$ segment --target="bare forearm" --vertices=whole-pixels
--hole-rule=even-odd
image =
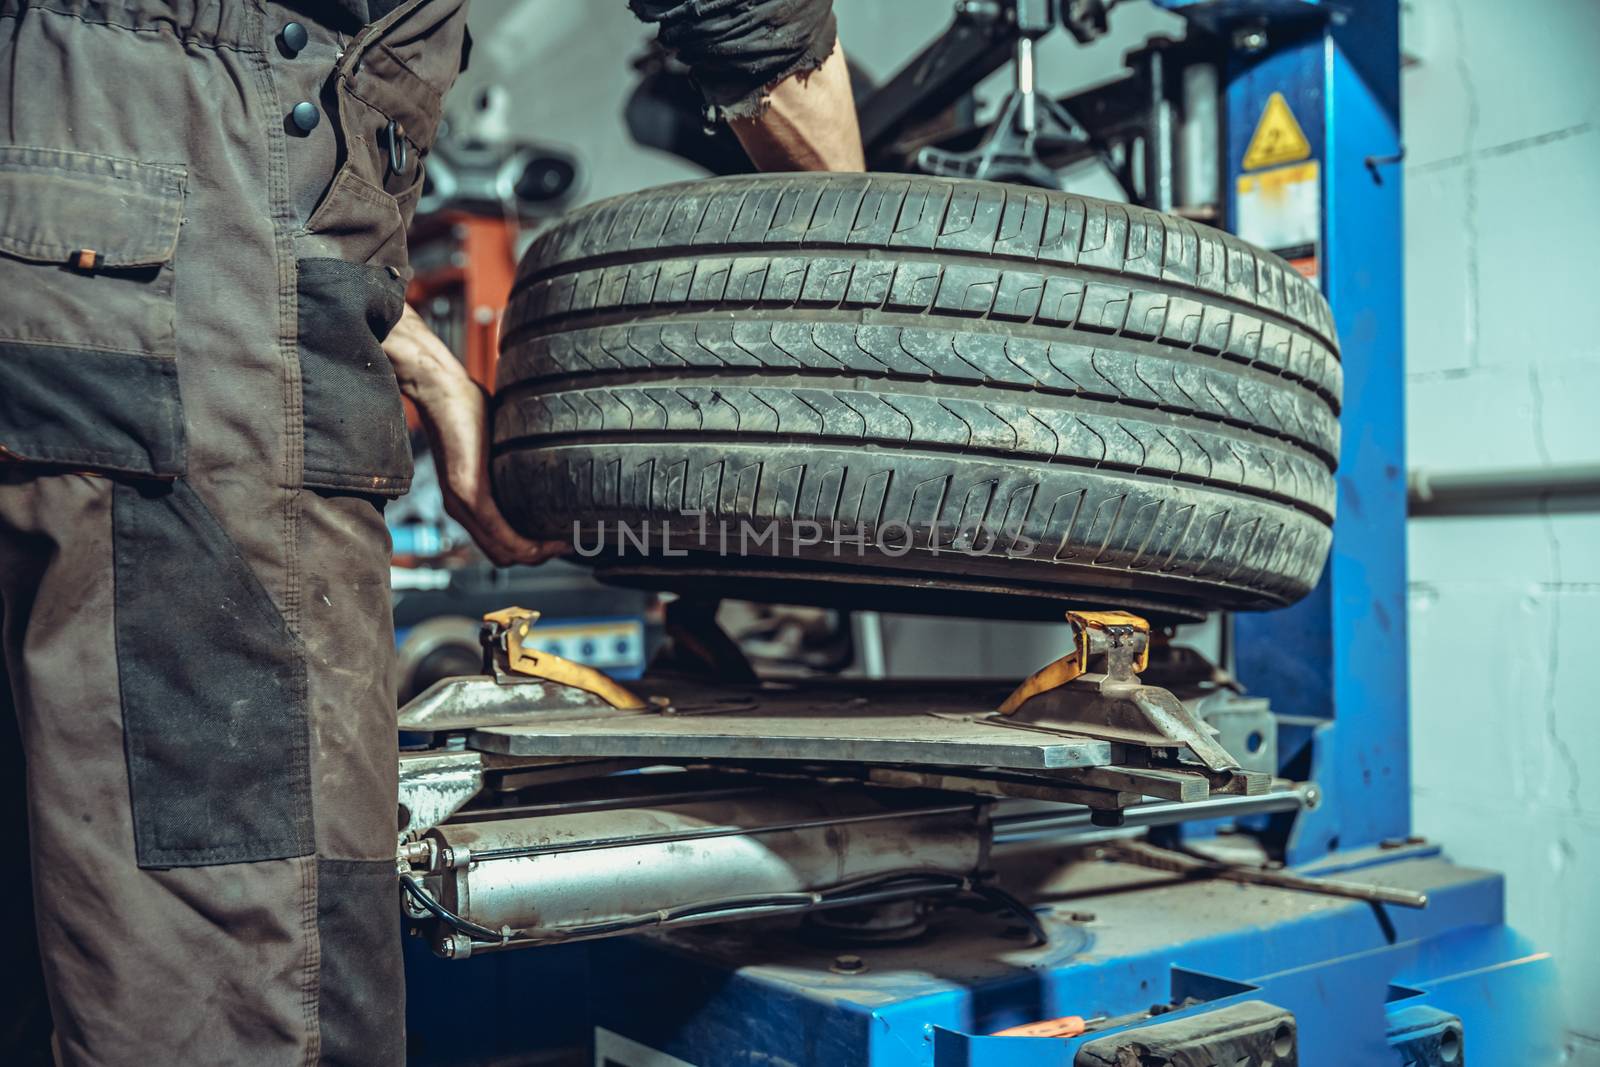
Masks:
[[[729,125],[757,167],[765,171],[861,171],[866,168],[846,60],[841,46],[836,45],[822,65],[814,70],[789,76],[770,90],[767,106],[757,118],[729,119]]]
[[[473,384],[464,367],[411,307],[407,306],[398,322],[382,345],[394,370],[402,395],[413,401],[425,418],[434,405],[445,401]]]
[[[517,533],[503,516],[493,498],[489,476],[488,399],[484,390],[468,375],[464,367],[409,306],[383,344],[403,395],[415,403],[431,444],[446,512],[463,525],[491,560],[500,565],[537,563],[567,549],[562,542],[535,542]]]
[[[712,117],[726,120],[758,168],[769,171],[814,170],[862,171],[864,162],[850,82],[830,0],[628,0],[637,17],[659,27],[658,42],[688,67]]]

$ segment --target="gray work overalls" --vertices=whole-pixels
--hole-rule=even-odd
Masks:
[[[388,546],[381,501],[407,488],[411,463],[400,397],[379,341],[399,316],[407,272],[405,233],[444,95],[463,63],[464,0],[378,0],[287,6],[248,0],[0,1],[0,450],[0,605],[5,649],[0,701],[13,700],[26,764],[27,841],[21,836],[22,767],[4,741],[7,845],[0,880],[16,898],[30,848],[39,942],[60,1059],[67,1064],[396,1064],[404,1061],[403,988],[395,875],[396,773]],[[27,913],[9,909],[8,977],[32,968]]]

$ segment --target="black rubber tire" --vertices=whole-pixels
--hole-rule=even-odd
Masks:
[[[902,176],[810,174],[721,178],[683,183],[601,202],[570,214],[538,237],[522,260],[503,328],[494,429],[493,484],[512,522],[530,535],[578,537],[586,551],[603,540],[602,569],[666,587],[710,584],[721,593],[775,598],[883,602],[884,589],[910,590],[894,607],[1013,611],[1015,601],[1123,603],[1160,613],[1278,606],[1300,599],[1318,579],[1330,545],[1341,377],[1330,311],[1315,287],[1277,257],[1204,225],[1125,205],[992,183]],[[775,520],[778,543],[744,541],[744,560],[717,560],[719,523],[735,552],[740,521],[759,534]],[[628,557],[614,524],[648,525],[658,540],[650,558]],[[842,526],[846,541],[797,546],[816,534],[806,521]],[[696,548],[704,524],[711,552],[662,555],[661,523],[673,530],[670,549]]]

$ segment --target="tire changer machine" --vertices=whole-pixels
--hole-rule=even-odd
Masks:
[[[1457,866],[1411,830],[1408,759],[1397,9],[1394,0],[1157,0],[1190,21],[1188,39],[1141,48],[1126,79],[1058,103],[1032,100],[1032,40],[1062,23],[1082,40],[1105,28],[1101,3],[960,3],[955,26],[908,67],[922,89],[961,68],[1016,59],[1017,87],[993,133],[969,153],[923,153],[923,168],[1024,180],[1046,155],[1098,153],[1149,206],[1201,215],[1207,198],[1229,227],[1320,277],[1344,339],[1347,406],[1332,557],[1314,594],[1289,610],[1235,618],[1225,671],[1160,639],[1143,620],[1117,612],[1070,612],[1071,648],[1021,684],[825,681],[762,686],[708,616],[682,601],[667,627],[702,671],[621,683],[531,647],[536,613],[507,609],[484,621],[484,674],[443,680],[402,708],[401,811],[402,906],[409,929],[412,1063],[555,1063],[591,1053],[596,1067],[837,1067],[1067,1067],[1554,1063],[1553,964],[1503,924],[1503,877]],[[881,159],[906,112],[900,78],[862,108],[869,152]]]

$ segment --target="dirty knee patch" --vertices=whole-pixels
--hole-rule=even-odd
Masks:
[[[309,854],[313,847],[303,651],[265,590],[219,522],[184,480],[170,483],[118,483],[113,494],[115,636],[137,858],[141,867],[179,867],[276,859]]]

